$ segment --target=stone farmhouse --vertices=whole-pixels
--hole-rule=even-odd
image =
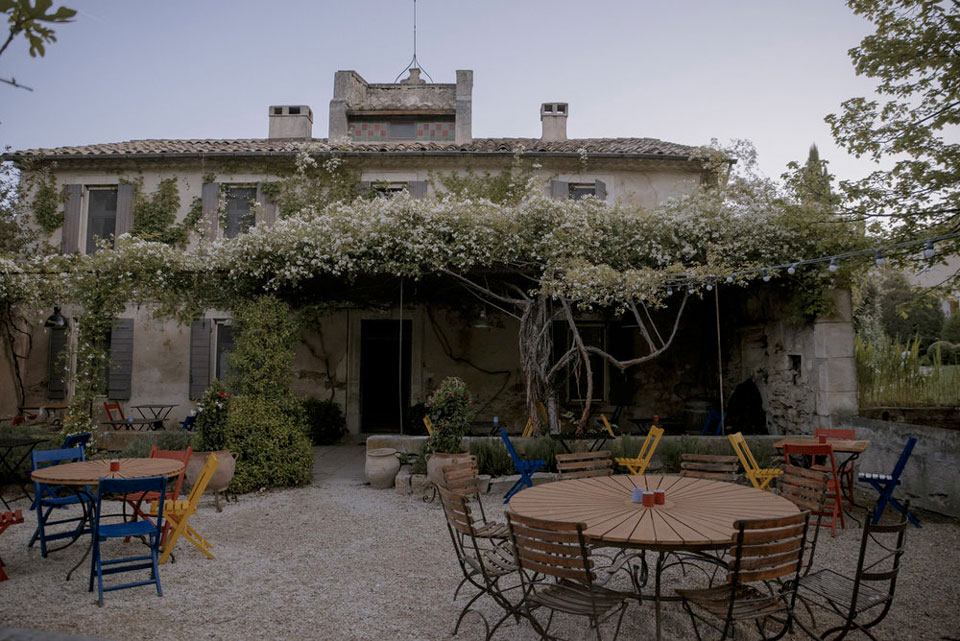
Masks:
[[[183,221],[196,198],[202,205],[202,223],[210,234],[233,238],[251,225],[272,225],[278,214],[263,186],[276,179],[269,163],[290,163],[304,147],[320,160],[335,155],[360,164],[362,186],[388,196],[404,188],[417,198],[436,191],[432,176],[454,172],[497,172],[511,166],[520,147],[549,197],[578,199],[587,196],[650,207],[668,198],[689,192],[710,177],[688,146],[643,137],[568,139],[569,104],[550,101],[539,106],[542,130],[538,138],[473,138],[471,126],[473,71],[456,71],[456,83],[426,83],[415,69],[399,83],[369,83],[353,70],[336,72],[327,138],[314,138],[314,113],[308,105],[270,105],[266,138],[225,140],[137,140],[72,147],[20,150],[6,156],[16,162],[55,163],[53,174],[63,194],[64,225],[48,237],[65,252],[95,252],[95,240],[129,232],[133,225],[133,182],[141,181],[144,194],[156,190],[162,179],[175,178],[182,205],[177,218]],[[835,291],[836,315],[801,328],[789,323],[777,296],[758,286],[723,298],[719,357],[716,308],[712,297],[692,302],[677,339],[665,357],[623,373],[598,366],[594,394],[601,411],[624,406],[623,420],[650,421],[654,415],[696,428],[708,407],[717,405],[722,374],[724,396],[745,431],[793,432],[829,424],[834,415],[857,413],[850,296]],[[519,364],[516,321],[464,294],[461,303],[447,307],[416,303],[416,284],[406,283],[406,301],[398,279],[391,298],[376,305],[341,306],[305,331],[297,351],[293,389],[300,395],[335,399],[344,409],[350,433],[408,431],[415,426],[404,414],[448,374],[465,378],[480,406],[479,420],[518,427],[524,420],[524,387]],[[149,309],[129,306],[112,328],[108,397],[132,404],[165,402],[179,405],[171,416],[185,416],[212,378],[227,375],[233,335],[229,314],[212,309],[190,327],[154,317]],[[28,406],[62,402],[72,391],[53,366],[70,340],[69,332],[43,327],[43,317],[33,323],[33,351],[21,365]],[[621,320],[594,316],[583,318],[585,338],[615,350],[640,343],[637,331]],[[9,355],[0,370],[0,416],[16,413]],[[582,392],[574,375],[559,400],[573,405]]]

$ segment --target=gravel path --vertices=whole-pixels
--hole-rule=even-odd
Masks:
[[[178,545],[175,563],[160,568],[164,597],[158,598],[150,587],[107,593],[102,609],[87,588],[87,562],[68,583],[64,574],[85,552],[82,542],[42,559],[37,548],[25,548],[36,520],[9,528],[0,539],[0,548],[10,580],[0,584],[0,639],[15,637],[1,627],[18,627],[77,634],[112,640],[224,639],[292,639],[407,640],[450,639],[454,621],[465,600],[450,601],[460,576],[439,504],[424,504],[419,497],[374,490],[362,483],[363,446],[351,445],[317,449],[313,483],[309,487],[247,495],[216,513],[212,501],[204,500],[192,524],[214,543],[215,560],[208,560],[185,541]],[[893,610],[875,632],[880,639],[960,639],[960,559],[960,526],[954,521],[931,519],[908,532],[907,551]],[[861,530],[849,527],[834,539],[824,530],[815,565],[853,573]],[[649,604],[633,604],[628,608],[620,638],[653,638],[653,610]],[[664,606],[664,639],[694,638],[689,620],[675,603]],[[590,633],[582,619],[555,622],[555,629],[571,639],[587,638]],[[464,620],[458,639],[483,639],[483,623],[472,613]],[[528,625],[505,625],[496,638],[524,640],[537,638]],[[500,498],[490,495],[483,500],[489,518],[502,518]],[[496,608],[485,602],[481,610],[496,619]],[[605,627],[605,638],[611,637],[612,627]]]

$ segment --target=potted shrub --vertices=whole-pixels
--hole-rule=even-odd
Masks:
[[[470,458],[470,454],[462,452],[462,439],[466,433],[473,415],[472,396],[465,382],[458,377],[446,377],[425,403],[426,414],[430,419],[433,432],[427,442],[427,450],[430,454],[427,463],[427,476],[430,481],[438,485],[442,485],[442,467]]]

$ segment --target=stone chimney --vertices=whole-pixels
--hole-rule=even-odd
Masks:
[[[542,103],[541,108],[542,135],[540,139],[544,142],[562,142],[567,140],[567,127],[568,103]]]
[[[286,105],[282,106],[269,106],[269,127],[268,138],[295,138],[300,139],[312,137],[313,114],[309,106],[303,105]]]

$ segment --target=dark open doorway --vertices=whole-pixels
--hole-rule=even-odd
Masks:
[[[748,379],[736,387],[727,406],[727,418],[726,423],[728,431],[737,431],[747,434],[767,434],[766,413],[763,408],[762,397],[755,383]]]
[[[361,320],[360,403],[361,432],[399,432],[405,420],[409,405],[412,322],[408,320],[402,321],[402,339],[401,334],[401,320]]]

